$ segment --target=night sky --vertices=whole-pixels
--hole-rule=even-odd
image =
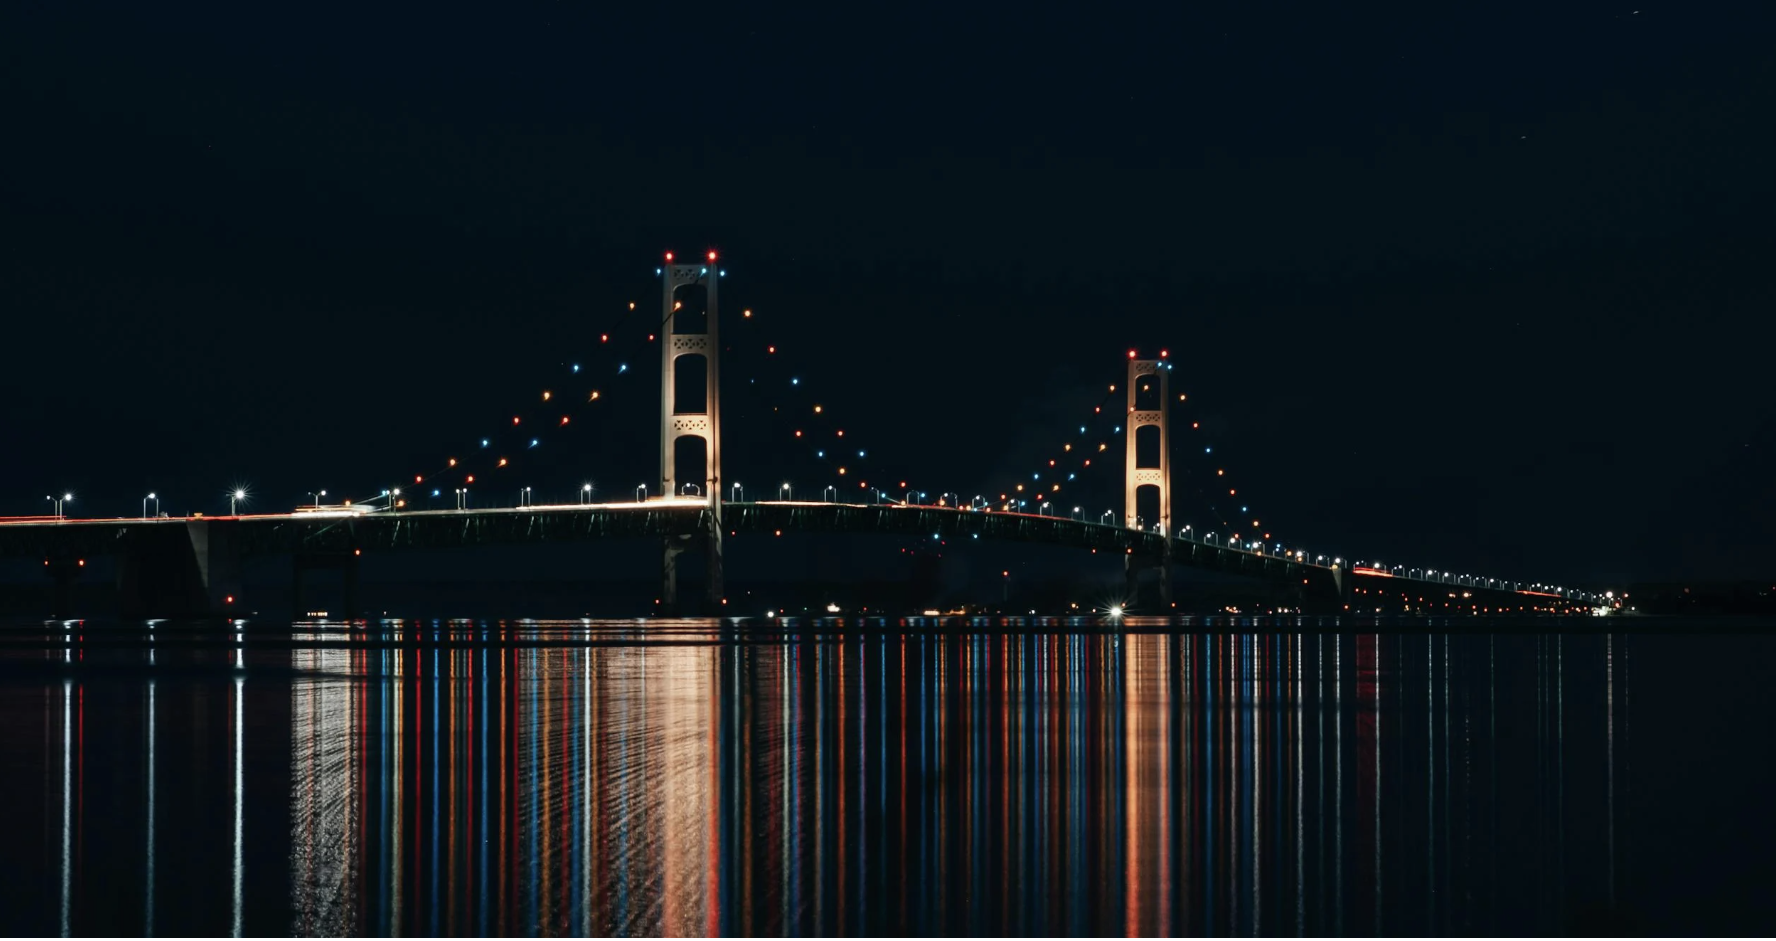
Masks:
[[[228,487],[249,484],[258,509],[288,509],[318,487],[360,496],[435,468],[523,414],[543,422],[540,389],[605,393],[488,489],[571,495],[585,478],[616,498],[657,473],[658,350],[644,341],[661,251],[721,251],[729,479],[824,483],[774,404],[822,403],[892,485],[994,494],[1044,465],[1121,374],[1127,349],[1171,351],[1181,427],[1200,420],[1213,463],[1188,439],[1178,445],[1178,522],[1214,522],[1198,490],[1218,466],[1284,543],[1400,562],[1600,587],[1633,579],[1759,577],[1776,571],[1776,399],[1770,384],[1776,59],[1767,11],[1611,5],[1188,5],[941,8],[515,4],[383,11],[367,5],[9,5],[0,16],[0,87],[4,96],[0,516],[45,512],[44,493],[74,490],[80,515],[134,515],[150,489],[173,511],[225,512]],[[1120,500],[1120,440],[1108,476],[1068,492],[1096,513]]]

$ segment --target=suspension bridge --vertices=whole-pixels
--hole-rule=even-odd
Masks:
[[[478,462],[448,456],[433,472],[410,475],[412,488],[390,487],[361,502],[304,506],[289,512],[177,516],[143,511],[141,518],[77,518],[52,494],[53,515],[0,519],[0,558],[39,559],[55,586],[54,616],[68,616],[73,587],[93,558],[113,556],[124,612],[135,616],[222,615],[245,609],[241,562],[260,556],[290,556],[298,611],[305,573],[325,568],[342,572],[351,599],[363,553],[621,538],[653,540],[660,548],[660,600],[663,611],[724,612],[724,540],[742,535],[884,533],[943,542],[1009,541],[1057,546],[1123,557],[1129,611],[1170,611],[1174,569],[1188,567],[1262,578],[1303,608],[1334,611],[1436,600],[1445,609],[1481,613],[1574,611],[1603,603],[1601,595],[1568,587],[1331,556],[1275,541],[1243,506],[1233,512],[1237,487],[1211,506],[1221,525],[1207,532],[1174,522],[1174,434],[1169,351],[1148,358],[1129,350],[1121,379],[1038,471],[994,495],[935,494],[870,482],[840,458],[855,453],[819,402],[807,407],[808,428],[793,428],[793,443],[811,450],[834,479],[813,499],[797,499],[790,483],[752,500],[723,471],[718,257],[711,252],[687,264],[668,253],[655,273],[662,283],[660,317],[647,336],[660,354],[658,490],[640,484],[630,500],[593,501],[589,484],[575,504],[535,504],[523,487],[517,507],[471,507],[468,494],[513,463],[482,437]],[[1122,437],[1122,509],[1091,518],[1078,506],[1062,510],[1065,488],[1097,463],[1100,476],[1114,459],[1108,437]],[[573,421],[563,406],[601,403],[600,388],[540,392],[545,428],[563,430]],[[521,450],[539,445],[534,429],[518,414],[510,427]],[[444,509],[410,507],[409,498],[428,492],[456,503]],[[699,558],[700,593],[681,585],[691,556]],[[1224,467],[1202,473],[1213,489],[1226,483]]]

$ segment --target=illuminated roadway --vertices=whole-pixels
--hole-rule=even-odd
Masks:
[[[0,518],[0,557],[50,559],[127,553],[136,536],[168,527],[211,523],[228,530],[236,553],[243,557],[296,553],[360,552],[695,534],[709,503],[705,498],[685,497],[621,502],[563,504],[473,509],[372,511],[343,508],[226,516],[90,519],[43,517]],[[1056,516],[904,503],[861,504],[808,501],[724,502],[723,524],[730,534],[839,533],[885,533],[948,541],[1003,540],[1080,548],[1100,553],[1158,556],[1169,548],[1173,562],[1209,570],[1304,579],[1310,588],[1344,594],[1335,583],[1342,569],[1356,582],[1378,585],[1378,593],[1465,590],[1464,599],[1478,594],[1540,597],[1588,603],[1599,600],[1592,593],[1356,561],[1348,569],[1341,559],[1180,531],[1169,542],[1161,533]]]

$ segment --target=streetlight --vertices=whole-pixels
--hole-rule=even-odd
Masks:
[[[741,482],[734,482],[731,486],[731,502],[742,502],[744,492]]]
[[[314,507],[318,509],[319,503],[319,499],[326,496],[328,494],[324,489],[316,492],[308,492],[308,495],[312,498]]]
[[[390,508],[391,512],[397,510],[402,503],[399,499],[401,492],[400,488],[394,488],[390,500]]]
[[[143,500],[143,511],[142,515],[145,520],[148,516],[147,511],[147,504],[150,500],[155,502],[155,508],[156,516],[159,515],[158,499],[156,493],[148,493]]]
[[[456,488],[455,492],[457,499],[457,509],[460,511],[465,509],[467,490],[466,488]]]
[[[1052,509],[1053,504],[1045,501],[1039,505],[1038,516],[1047,516]]]
[[[940,503],[954,508],[960,506],[959,494],[947,492],[940,494]],[[947,497],[947,503],[945,502]]]
[[[64,509],[65,503],[72,501],[73,497],[72,493],[65,493],[62,498],[57,498],[52,495],[46,495],[46,500],[50,501],[53,505],[55,518],[60,519],[65,518]]]
[[[823,491],[823,501],[836,503],[837,495],[837,489],[835,485],[827,485]]]
[[[1106,509],[1100,518],[1100,525],[1109,525],[1113,522],[1114,514],[1112,510]]]
[[[1070,518],[1076,521],[1081,521],[1082,507],[1076,506],[1071,510]]]
[[[526,486],[520,490],[520,507],[530,505],[531,501],[530,495],[532,491],[532,487]]]
[[[636,503],[645,502],[646,499],[647,485],[644,483],[637,486],[636,491]]]
[[[694,483],[686,483],[681,486],[680,496],[691,495],[701,497],[700,486]]]
[[[793,499],[793,492],[791,484],[788,482],[783,482],[780,489],[783,499],[787,501]]]
[[[583,484],[581,491],[581,501],[582,505],[589,505],[591,493],[593,488],[590,482]]]
[[[230,494],[231,506],[231,516],[238,516],[238,503],[247,499],[247,492],[242,488],[238,488]]]

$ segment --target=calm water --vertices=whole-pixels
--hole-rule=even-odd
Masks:
[[[239,636],[177,625],[57,627],[14,626],[0,636],[0,794],[10,818],[1,848],[0,927],[10,934],[1403,934],[1768,932],[1772,858],[1769,636],[1593,633],[1539,634],[1549,623],[1368,634],[1252,621],[1115,635],[1044,624],[1010,634],[988,621],[840,634],[832,623],[799,625],[800,634],[721,634],[713,622],[390,622],[370,635],[337,625],[247,625]]]

